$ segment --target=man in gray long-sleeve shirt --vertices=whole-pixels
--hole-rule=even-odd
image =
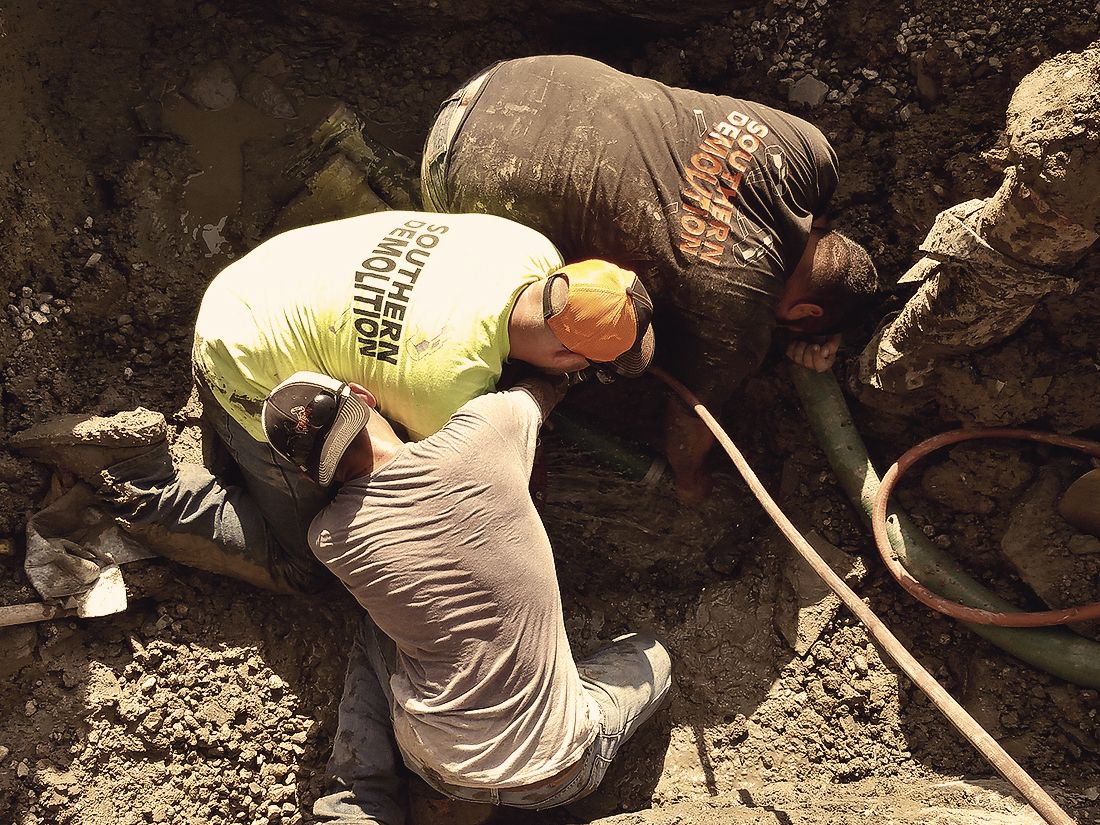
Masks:
[[[396,824],[404,819],[396,795],[395,753],[387,741],[390,720],[403,763],[436,789],[455,799],[537,809],[567,804],[595,790],[620,745],[654,712],[671,686],[668,652],[652,637],[630,633],[580,664],[574,661],[566,634],[550,543],[527,489],[539,428],[560,394],[543,379],[469,401],[437,433],[416,443],[403,443],[375,410],[368,390],[313,373],[297,373],[272,392],[263,409],[264,429],[273,447],[322,484],[339,483],[337,497],[313,520],[308,537],[315,554],[340,579],[368,613],[352,654],[330,770],[336,787],[314,807],[322,821]]]

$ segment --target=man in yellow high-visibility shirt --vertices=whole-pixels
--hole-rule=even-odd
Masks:
[[[537,231],[500,217],[389,211],[291,230],[267,241],[224,270],[211,282],[198,313],[193,359],[205,417],[239,470],[244,489],[232,487],[197,465],[173,465],[165,447],[163,417],[147,412],[141,435],[124,448],[110,419],[92,419],[46,438],[24,440],[26,453],[77,471],[114,499],[116,514],[173,558],[284,590],[313,590],[330,577],[310,554],[305,535],[311,519],[328,501],[328,493],[300,474],[269,448],[259,417],[264,398],[282,380],[303,369],[366,386],[378,400],[380,410],[414,441],[434,433],[467,401],[495,388],[506,360],[518,360],[561,375],[601,362],[627,376],[643,373],[653,355],[652,302],[634,274],[604,261],[582,261],[566,266],[554,245]]]

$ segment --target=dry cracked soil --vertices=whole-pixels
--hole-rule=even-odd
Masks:
[[[1050,55],[1086,46],[1099,36],[1097,6],[1066,0],[899,0],[781,0],[683,4],[581,0],[542,4],[449,0],[254,2],[16,0],[0,5],[0,368],[0,605],[35,600],[21,569],[26,519],[50,491],[51,473],[7,448],[9,435],[58,413],[152,407],[168,414],[176,452],[194,456],[199,436],[188,371],[191,328],[204,287],[223,266],[265,238],[300,184],[282,171],[306,131],[338,100],[360,114],[375,137],[415,158],[437,103],[475,71],[495,59],[538,53],[582,53],[667,82],[788,107],[819,124],[835,145],[844,171],[838,199],[851,233],[872,250],[884,276],[901,274],[939,210],[993,192],[1006,103],[1018,80]],[[550,433],[544,511],[556,552],[570,638],[581,655],[626,629],[651,628],[668,640],[675,666],[673,702],[658,724],[632,745],[603,793],[575,814],[495,815],[499,822],[566,822],[579,817],[617,823],[1031,823],[1039,821],[817,583],[717,457],[718,489],[702,508],[680,509],[664,479],[646,487],[600,462],[589,449]],[[347,596],[290,600],[159,560],[130,568],[131,605],[121,615],[0,629],[0,821],[29,825],[136,825],[140,823],[305,823],[322,785],[355,609]],[[951,620],[932,614],[895,588],[806,426],[778,353],[724,415],[732,435],[792,516],[828,551],[829,560],[920,659],[1080,823],[1100,822],[1099,694],[1024,665]],[[955,448],[908,477],[899,497],[927,534],[999,593],[1027,606],[1097,599],[1100,544],[1057,523],[1055,497],[1088,464],[1041,448],[1006,445]],[[1078,293],[1048,300],[1015,336],[983,353],[951,363],[938,396],[915,410],[853,410],[877,460],[888,462],[921,437],[963,423],[1022,423],[1095,435],[1099,428],[1100,283],[1095,252],[1077,268]],[[645,383],[630,398],[583,388],[570,403],[573,412],[653,452],[659,390]],[[414,823],[465,821],[414,792]],[[848,344],[855,354],[881,316],[901,306],[894,295]]]

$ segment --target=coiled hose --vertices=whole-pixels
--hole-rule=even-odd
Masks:
[[[685,386],[659,368],[652,367],[651,372],[671,387],[703,421],[732,461],[759,502],[798,553],[861,622],[876,641],[912,682],[919,687],[942,714],[982,755],[991,765],[1021,793],[1048,825],[1073,825],[1073,820],[1020,766],[909,652],[869,607],[836,574],[799,532],[771,497],[736,446],[711,414]]]
[[[793,382],[815,435],[847,495],[869,524],[875,498],[881,483],[853,421],[836,379],[830,374],[819,374],[792,364],[790,369]],[[1072,683],[1085,687],[1100,688],[1100,644],[1065,629],[1051,628],[1012,628],[963,623],[974,632],[1022,661]],[[1016,607],[987,589],[963,572],[953,560],[937,548],[910,520],[903,511],[895,506],[888,510],[887,530],[895,553],[912,576],[933,592],[968,606],[989,611],[1017,611]]]

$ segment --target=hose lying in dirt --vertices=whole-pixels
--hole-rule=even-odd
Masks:
[[[872,636],[898,665],[909,679],[920,688],[944,715],[1003,777],[1011,783],[1049,825],[1073,825],[1073,821],[1054,801],[908,651],[875,614],[843,581],[808,543],[776,504],[732,441],[718,423],[688,389],[659,368],[651,368],[651,372],[675,390],[704,422],[727,453],[762,506],[802,557],[868,630]]]
[[[880,482],[852,419],[838,384],[832,374],[818,374],[791,364],[791,375],[812,428],[842,486],[853,503],[869,521]],[[966,623],[972,631],[1019,659],[1060,678],[1083,687],[1100,688],[1100,644],[1065,629],[1043,628],[1007,628]],[[932,591],[970,606],[993,611],[1013,611],[1015,606],[988,590],[964,573],[953,560],[937,548],[908,518],[899,508],[893,507],[887,525],[890,542],[908,571]]]
[[[1100,618],[1100,601],[1071,608],[1037,611],[992,611],[967,606],[940,596],[925,587],[911,575],[893,552],[888,530],[888,502],[898,480],[913,464],[933,451],[952,444],[980,438],[1001,438],[1027,440],[1075,449],[1100,458],[1100,443],[1090,440],[1014,428],[988,428],[984,429],[949,431],[927,439],[904,453],[884,475],[874,501],[872,523],[876,544],[884,563],[897,582],[916,599],[940,613],[969,622],[1004,627],[1045,627]]]
[[[601,431],[576,415],[572,410],[567,415],[556,411],[552,417],[553,431],[582,450],[597,456],[600,462],[633,481],[644,481],[664,469],[664,461],[646,455],[635,445],[626,443],[616,437]]]

